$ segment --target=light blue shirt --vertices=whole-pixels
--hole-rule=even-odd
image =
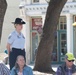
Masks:
[[[27,66],[25,66],[22,72],[23,74],[24,75],[33,75],[33,72],[31,68]],[[12,68],[10,75],[15,75],[17,73],[18,75],[19,70],[14,67],[15,68]]]
[[[25,43],[25,38],[23,34],[21,33],[19,34],[16,30],[14,31],[9,35],[7,43],[8,42],[10,45],[11,43],[11,48],[13,48],[24,49]]]

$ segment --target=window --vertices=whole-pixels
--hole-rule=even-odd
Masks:
[[[32,16],[31,20],[32,24],[31,22],[31,61],[34,62],[35,60],[36,55],[38,46],[40,39],[41,38],[39,33],[38,32],[38,28],[42,26],[42,18],[40,17],[36,18],[38,17],[34,17],[34,19]]]
[[[38,0],[32,0],[34,4],[35,3],[38,3],[40,1]]]
[[[73,18],[73,22],[76,22],[76,15],[74,15]]]
[[[73,52],[75,56],[76,54],[76,26],[73,26],[73,50],[74,48]],[[74,15],[73,18],[73,23],[76,22],[76,15]]]
[[[25,2],[25,0],[20,0],[21,2]]]
[[[73,2],[76,2],[76,0],[73,0]]]
[[[59,20],[59,29],[61,30],[65,30],[66,28],[66,17],[65,16],[61,16]]]

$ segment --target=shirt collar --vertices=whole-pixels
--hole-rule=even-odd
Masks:
[[[23,35],[21,33],[19,34],[15,29],[15,33],[19,36]]]

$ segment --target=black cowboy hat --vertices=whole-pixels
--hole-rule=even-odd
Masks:
[[[15,22],[11,22],[14,24],[25,24],[25,23],[21,18],[17,18],[16,17]]]

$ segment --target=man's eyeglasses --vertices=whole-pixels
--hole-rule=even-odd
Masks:
[[[70,62],[74,62],[74,60],[67,60]]]

